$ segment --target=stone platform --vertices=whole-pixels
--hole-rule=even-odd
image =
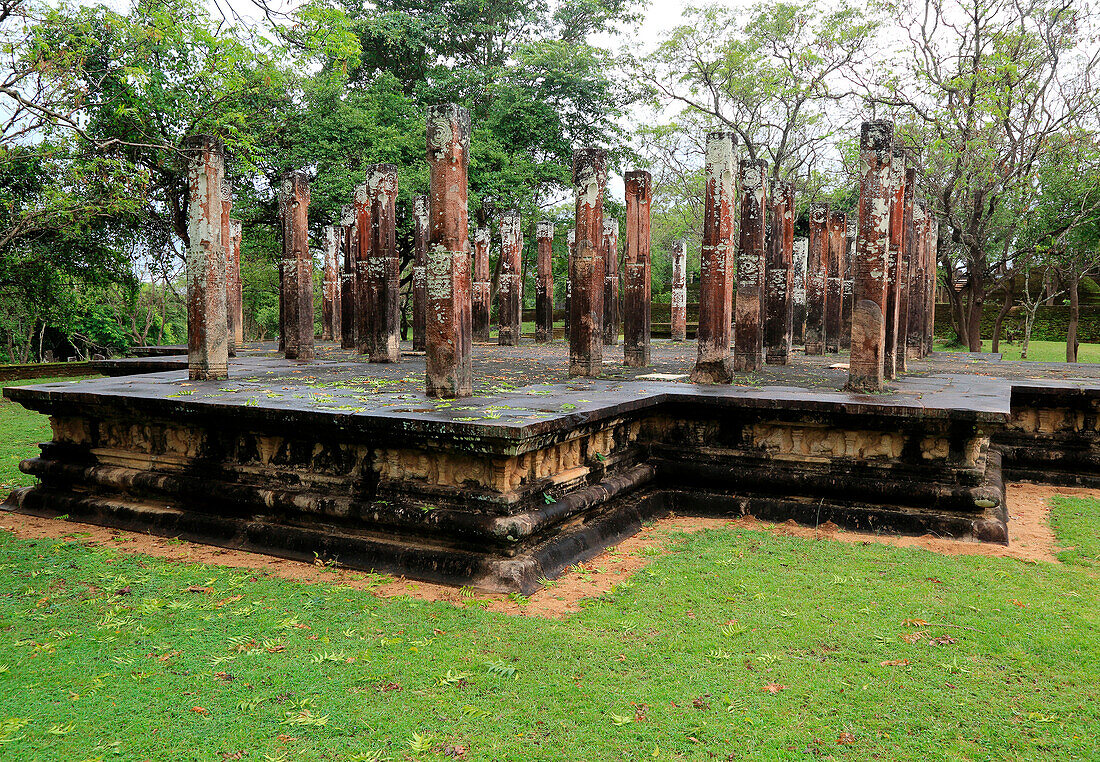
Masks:
[[[911,363],[912,372],[881,395],[845,393],[846,356],[796,357],[792,364],[741,376],[732,387],[686,384],[696,345],[655,340],[652,366],[635,370],[621,366],[621,347],[606,348],[605,377],[568,380],[566,345],[506,347],[475,345],[475,398],[434,401],[423,395],[424,357],[407,353],[400,364],[368,364],[327,343],[312,364],[288,363],[263,344],[242,348],[227,382],[188,382],[184,370],[5,389],[5,396],[51,416],[54,439],[20,467],[42,480],[38,486],[14,492],[3,507],[304,559],[333,558],[345,565],[497,590],[529,592],[546,578],[637,531],[643,521],[667,513],[756,516],[877,531],[940,535],[1007,543],[1004,477],[1096,485],[1100,479],[1100,367],[1000,362],[996,356],[938,355]]]

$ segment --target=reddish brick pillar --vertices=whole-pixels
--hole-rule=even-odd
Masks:
[[[735,369],[744,372],[758,371],[763,366],[763,340],[762,327],[764,264],[766,246],[767,162],[742,160],[739,168],[741,181],[739,246],[737,252],[736,324],[734,356]]]
[[[847,243],[847,213],[831,209],[828,224],[828,252],[825,309],[825,351],[829,353],[838,353],[841,349],[844,332],[843,327],[843,310]]]
[[[503,214],[500,220],[501,248],[501,259],[499,271],[498,300],[498,344],[504,346],[516,346],[520,345],[521,329],[521,272],[523,239],[520,214],[518,210],[511,210]]]
[[[185,140],[184,151],[188,160],[188,240],[187,263],[188,349],[188,367],[190,380],[220,380],[228,378],[228,329],[226,313],[225,254],[221,228],[222,206],[221,188],[224,163],[224,150],[220,141],[210,136],[195,136]]]
[[[922,201],[914,201],[909,242],[910,248],[910,267],[906,349],[907,361],[924,357],[923,344],[926,286],[925,288],[926,268],[926,252],[925,240],[927,221],[926,207]]]
[[[855,257],[851,349],[848,389],[861,392],[877,392],[884,388],[884,350],[886,329],[885,310],[887,294],[890,206],[892,199],[891,166],[893,134],[893,124],[887,121],[863,122],[860,143],[863,173],[860,186],[858,232]]]
[[[569,375],[595,377],[602,373],[602,338],[604,271],[603,248],[603,194],[607,180],[606,151],[598,148],[574,149],[572,171],[576,197],[575,228],[576,233],[575,250],[570,266],[569,279],[571,285],[570,304],[570,356]]]
[[[240,347],[244,342],[243,315],[243,290],[240,272],[240,259],[242,236],[242,220],[230,219],[230,243],[227,252],[227,314],[229,318],[228,323],[235,347]]]
[[[536,230],[537,248],[535,314],[535,342],[540,343],[553,343],[553,298],[554,292],[552,251],[554,234],[554,222],[547,220],[537,222]]]
[[[907,373],[907,343],[910,302],[910,286],[913,270],[915,243],[914,209],[916,182],[916,168],[906,168],[903,210],[903,221],[902,242],[899,250],[901,255],[898,262],[898,276],[899,284],[898,293],[897,338],[895,348],[895,365],[897,373]]]
[[[625,173],[626,224],[625,261],[624,357],[625,365],[632,367],[644,367],[649,364],[651,329],[650,317],[651,297],[651,260],[650,212],[652,193],[652,180],[649,172],[638,170]]]
[[[804,237],[794,238],[792,260],[793,274],[792,297],[792,345],[803,346],[805,342],[806,316],[806,287],[808,256],[808,239]]]
[[[570,323],[571,303],[572,283],[570,275],[576,246],[576,235],[575,230],[569,230],[567,234],[567,259],[564,319],[564,336],[567,341],[570,337]]]
[[[490,337],[491,294],[489,257],[490,229],[486,221],[475,228],[473,251],[474,251],[472,310],[473,330],[473,339],[477,341],[488,342]]]
[[[766,364],[785,365],[789,363],[791,350],[792,301],[791,296],[793,275],[792,271],[794,206],[794,186],[787,182],[781,182],[776,185],[772,206],[773,233],[771,245],[768,250],[765,272],[765,318]]]
[[[219,195],[221,200],[220,227],[220,238],[224,253],[223,260],[225,268],[224,280],[227,329],[226,337],[228,357],[232,358],[236,356],[236,336],[235,315],[230,308],[232,301],[233,284],[232,263],[232,233],[231,214],[233,206],[231,188],[225,180],[223,175]]]
[[[413,231],[414,257],[412,287],[412,350],[417,351],[425,351],[425,315],[427,306],[426,273],[427,250],[429,233],[429,196],[419,195],[413,198]]]
[[[370,260],[370,252],[374,236],[373,231],[370,193],[368,187],[365,183],[356,188],[354,200],[356,239],[355,255],[356,321],[355,335],[356,341],[356,349],[359,354],[369,355],[371,350],[371,341],[373,298],[369,268]]]
[[[339,335],[339,297],[338,256],[339,242],[342,237],[342,229],[338,226],[329,225],[324,228],[323,251],[322,304],[322,341],[331,341]]]
[[[617,346],[621,323],[621,317],[619,299],[619,269],[618,240],[619,234],[618,221],[611,217],[605,217],[603,224],[603,255],[605,266],[603,305],[603,341],[605,346]]]
[[[354,206],[345,204],[342,208],[341,223],[342,237],[340,245],[343,264],[340,275],[341,305],[340,322],[341,348],[354,350],[356,346],[356,254],[358,247],[358,240]]]
[[[884,365],[884,376],[887,380],[896,378],[896,359],[899,333],[900,265],[904,257],[903,247],[904,239],[905,152],[895,146],[892,153],[890,180],[890,222],[887,276],[887,296],[885,316],[886,326],[883,361]]]
[[[430,168],[429,241],[426,269],[426,394],[432,397],[464,397],[472,395],[472,323],[467,171],[471,128],[469,112],[455,103],[430,108],[427,123],[428,146],[427,155]]]
[[[842,322],[839,340],[841,351],[850,350],[851,340],[852,313],[854,302],[855,241],[857,236],[858,216],[849,214],[847,219],[846,242],[843,254],[843,261],[844,277],[842,293],[841,318]]]
[[[286,358],[302,361],[312,360],[314,356],[313,268],[313,261],[308,242],[308,208],[310,200],[309,179],[304,172],[292,171],[285,174],[281,185],[280,206],[283,229],[283,297]]]
[[[693,383],[715,384],[730,383],[733,377],[733,361],[731,357],[732,303],[735,286],[734,271],[737,228],[738,167],[736,160],[737,135],[727,132],[708,133],[706,145],[704,219],[701,253],[701,275],[697,341],[698,357],[689,377]],[[738,304],[738,319],[742,315]]]
[[[672,258],[672,274],[670,316],[671,337],[673,341],[686,341],[687,317],[687,242],[682,240],[676,243]]]
[[[828,231],[829,209],[828,204],[814,204],[809,211],[809,246],[807,300],[807,321],[805,351],[806,355],[824,355],[828,336],[826,318],[828,310],[828,284],[830,272],[830,243]]]
[[[395,208],[398,189],[397,165],[391,164],[379,164],[368,167],[366,184],[369,197],[370,219],[370,246],[368,256],[367,279],[371,297],[367,336],[370,362],[396,363],[400,361],[399,277],[400,272],[396,240]]]

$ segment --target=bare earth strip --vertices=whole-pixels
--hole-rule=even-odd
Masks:
[[[813,540],[825,539],[853,543],[881,543],[902,547],[918,548],[947,555],[977,555],[1056,563],[1056,540],[1049,523],[1049,500],[1056,495],[1082,496],[1100,499],[1100,490],[1044,486],[1020,483],[1008,486],[1010,546],[1002,546],[932,537],[888,536],[842,530],[830,523],[815,529],[790,522],[782,524],[763,522],[751,517],[733,519],[674,517],[662,519],[562,577],[525,601],[499,594],[483,593],[452,587],[311,564],[236,550],[230,550],[102,527],[16,514],[0,514],[0,528],[24,539],[56,538],[187,563],[205,563],[248,569],[299,582],[344,584],[357,589],[370,589],[382,597],[406,595],[422,600],[450,602],[459,605],[480,605],[494,612],[550,618],[565,616],[579,609],[582,600],[602,595],[648,563],[648,559],[675,534],[729,526]]]

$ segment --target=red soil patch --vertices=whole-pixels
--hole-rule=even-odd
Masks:
[[[203,563],[250,569],[293,581],[309,583],[324,582],[371,590],[381,597],[407,596],[423,600],[451,602],[456,605],[478,605],[495,612],[549,618],[562,617],[578,610],[582,600],[602,595],[644,566],[675,534],[728,526],[814,540],[882,543],[902,547],[914,547],[948,555],[981,555],[1056,563],[1056,539],[1049,525],[1049,499],[1056,495],[1100,497],[1100,490],[1013,484],[1008,489],[1010,546],[1002,546],[925,536],[917,537],[879,535],[842,530],[830,522],[815,529],[790,522],[782,524],[764,523],[752,517],[732,519],[670,517],[657,522],[584,564],[577,565],[547,587],[526,599],[326,566],[310,564],[241,551],[220,548],[96,526],[16,514],[0,514],[0,528],[25,539],[57,538],[188,563]]]

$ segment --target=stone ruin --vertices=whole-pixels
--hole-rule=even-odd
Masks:
[[[708,135],[696,346],[687,345],[687,242],[672,251],[671,343],[651,340],[650,176],[628,171],[621,268],[617,228],[604,218],[607,152],[583,147],[574,153],[575,225],[568,233],[566,300],[568,356],[555,360],[569,375],[543,382],[529,348],[553,352],[553,225],[537,224],[535,341],[521,344],[521,222],[516,213],[503,213],[498,346],[489,346],[489,206],[480,208],[471,240],[466,186],[471,120],[459,105],[442,105],[426,118],[429,193],[414,202],[413,347],[423,347],[423,389],[394,391],[421,358],[401,353],[395,230],[396,166],[375,165],[323,239],[322,362],[314,358],[312,268],[306,233],[308,177],[290,172],[278,189],[284,242],[280,267],[284,357],[248,350],[239,331],[239,227],[229,220],[219,143],[207,137],[189,141],[188,356],[165,369],[118,360],[104,370],[160,372],[85,382],[9,388],[6,396],[50,416],[54,439],[20,467],[42,481],[9,497],[5,508],[312,560],[319,555],[352,566],[498,590],[529,592],[546,579],[638,530],[643,521],[666,514],[737,515],[1007,543],[1004,478],[1100,485],[1100,374],[1046,368],[1043,382],[988,358],[962,361],[931,357],[937,224],[916,193],[916,174],[884,121],[862,127],[860,201],[855,215],[812,205],[807,240],[793,238],[794,188],[769,181],[765,164],[738,159],[734,134]],[[477,389],[476,350],[511,363],[507,384]],[[364,357],[379,385],[368,397],[362,391]],[[609,356],[619,337],[622,322],[622,365]],[[835,356],[850,346],[848,367]]]

